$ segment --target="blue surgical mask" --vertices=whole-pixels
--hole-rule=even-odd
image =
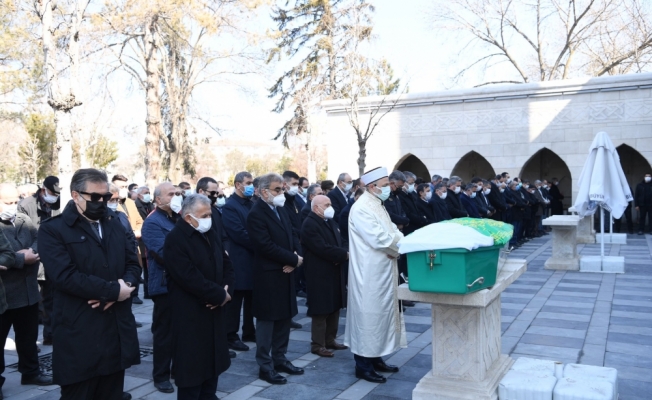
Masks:
[[[522,184],[520,183],[517,184],[517,189],[519,189],[520,190],[522,186]]]
[[[253,184],[251,184],[244,187],[244,191],[243,192],[244,196],[249,197],[253,196],[254,194],[254,188]]]
[[[391,190],[389,186],[384,186],[386,187],[379,188],[383,191],[379,194],[374,192],[374,196],[375,194],[381,201],[385,201],[389,198],[391,191]]]

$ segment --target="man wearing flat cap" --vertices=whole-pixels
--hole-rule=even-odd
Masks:
[[[54,176],[49,176],[45,178],[40,189],[32,195],[25,198],[19,202],[17,209],[18,212],[28,215],[35,226],[37,230],[42,222],[61,213],[60,206],[60,192],[61,190],[58,177]],[[43,345],[52,345],[52,340],[51,317],[53,305],[52,288],[50,282],[47,281],[42,264],[40,263],[38,273],[38,283],[40,287],[42,299],[40,309],[43,326]]]
[[[398,372],[398,367],[386,364],[381,357],[390,354],[407,345],[404,322],[400,318],[397,290],[398,278],[397,260],[399,256],[397,244],[403,235],[391,220],[383,205],[391,191],[387,170],[383,168],[377,168],[364,174],[360,179],[367,189],[353,205],[349,217],[349,247],[348,306],[344,344],[350,347],[356,362],[355,372],[357,377],[375,383],[384,383],[387,379],[377,372]]]

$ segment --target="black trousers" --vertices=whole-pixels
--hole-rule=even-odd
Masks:
[[[256,331],[254,324],[254,319],[252,309],[252,290],[235,290],[231,301],[226,306],[226,317],[227,339],[230,343],[239,340],[238,332],[240,328],[240,312],[242,308],[243,317],[242,330],[242,340],[254,338]]]
[[[638,232],[652,232],[652,207],[639,206],[639,219]],[[647,229],[645,229],[646,225],[646,219],[647,221]]]
[[[41,298],[42,296],[41,304],[42,310],[41,314],[41,318],[43,325],[43,340],[47,339],[52,340],[52,335],[51,318],[53,307],[53,299],[52,282],[46,279],[42,281],[38,281],[41,291]]]
[[[153,378],[154,382],[170,381],[172,354],[172,338],[171,313],[168,294],[157,295],[151,297],[154,303],[153,318],[151,329],[153,336]]]
[[[288,319],[273,321],[269,321],[256,319],[256,345],[256,359],[261,371],[267,372],[273,370],[275,365],[283,364],[288,361],[285,355],[287,351],[289,340],[292,319]]]
[[[356,363],[356,368],[362,371],[369,372],[375,371],[373,365],[376,363],[382,363],[383,361],[381,357],[367,357],[361,356],[354,354],[354,359]]]
[[[614,222],[614,230],[620,233],[623,233],[622,228],[622,218],[626,219],[627,227],[627,232],[632,233],[633,231],[633,225],[632,212],[631,214],[632,208],[632,204],[630,201],[623,215],[620,219],[615,219]]]
[[[143,264],[145,267],[144,266],[143,271],[144,282],[143,284],[144,296],[145,300],[150,298],[148,291],[148,270],[146,262],[146,259],[143,259]]]
[[[9,332],[12,326],[14,327],[16,348],[18,355],[18,371],[25,377],[30,378],[40,374],[39,365],[38,352],[36,343],[38,336],[38,302],[33,305],[14,309],[9,309],[0,315],[0,332],[2,349],[4,349]],[[5,370],[4,353],[1,358],[0,367],[0,389],[4,383],[5,379],[2,375]]]
[[[110,375],[100,376],[76,383],[68,385],[61,386],[61,396],[60,400],[121,400],[123,391],[125,371],[123,370]]]
[[[178,387],[177,400],[216,400],[217,398],[216,394],[218,382],[218,378],[214,378],[209,380],[204,381],[201,385],[190,387]]]

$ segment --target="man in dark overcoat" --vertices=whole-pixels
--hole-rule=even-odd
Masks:
[[[331,350],[343,350],[349,348],[336,342],[340,310],[346,306],[345,273],[348,260],[348,252],[342,242],[338,224],[333,220],[335,213],[330,198],[325,196],[316,196],[312,202],[312,211],[303,223],[301,238],[306,264],[306,271],[308,315],[312,317],[312,328],[311,352],[322,357],[333,357]]]
[[[238,172],[234,178],[235,192],[227,201],[222,214],[225,230],[230,242],[229,254],[234,266],[235,279],[233,299],[227,304],[225,320],[228,344],[231,349],[241,351],[246,351],[250,348],[243,341],[256,342],[252,305],[254,251],[255,249],[249,237],[246,223],[247,217],[253,205],[252,199],[253,191],[247,189],[252,183],[252,176],[248,171]],[[241,310],[242,312],[242,338],[239,337]]]
[[[131,294],[139,280],[140,268],[138,257],[117,216],[107,208],[106,203],[111,197],[107,176],[104,172],[93,169],[80,169],[73,174],[70,187],[72,199],[66,206],[62,214],[42,222],[38,234],[39,252],[48,279],[52,280],[54,301],[52,322],[53,332],[53,382],[61,385],[61,399],[103,399],[122,400],[125,369],[140,362],[136,322],[131,310]]]
[[[285,384],[286,380],[278,371],[293,374],[303,374],[303,369],[295,367],[286,357],[292,317],[297,314],[294,269],[302,265],[304,259],[297,254],[300,247],[298,238],[286,213],[281,208],[285,201],[282,184],[284,179],[278,174],[272,173],[259,177],[259,186],[260,200],[254,204],[247,218],[247,229],[255,250],[253,293],[253,313],[256,318],[256,359],[260,367],[259,378],[273,384]]]
[[[180,218],[173,229],[165,238],[164,253],[168,278],[168,294],[171,312],[173,353],[172,359],[175,367],[175,382],[178,387],[178,400],[215,399],[219,375],[230,367],[230,361],[224,317],[224,307],[233,291],[234,274],[230,259],[224,249],[222,239],[217,231],[212,228],[211,212],[215,212],[208,197],[202,194],[192,194],[185,197],[180,214]]]

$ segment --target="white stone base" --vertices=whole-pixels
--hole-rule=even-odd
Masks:
[[[551,257],[546,261],[544,265],[544,269],[555,270],[561,270],[576,271],[580,270],[580,257],[566,258]]]
[[[607,244],[627,244],[627,235],[623,233],[617,233],[611,234],[605,233],[604,236],[604,243]],[[597,244],[598,243],[602,243],[602,234],[598,233],[595,238]]]
[[[580,272],[614,273],[625,273],[625,262],[624,257],[614,256],[583,256],[580,260]]]
[[[501,355],[494,363],[492,367],[488,369],[486,378],[481,381],[477,381],[457,380],[448,378],[435,377],[430,370],[419,382],[412,393],[412,400],[498,400],[498,393],[497,389],[500,381],[515,361],[506,355]]]

